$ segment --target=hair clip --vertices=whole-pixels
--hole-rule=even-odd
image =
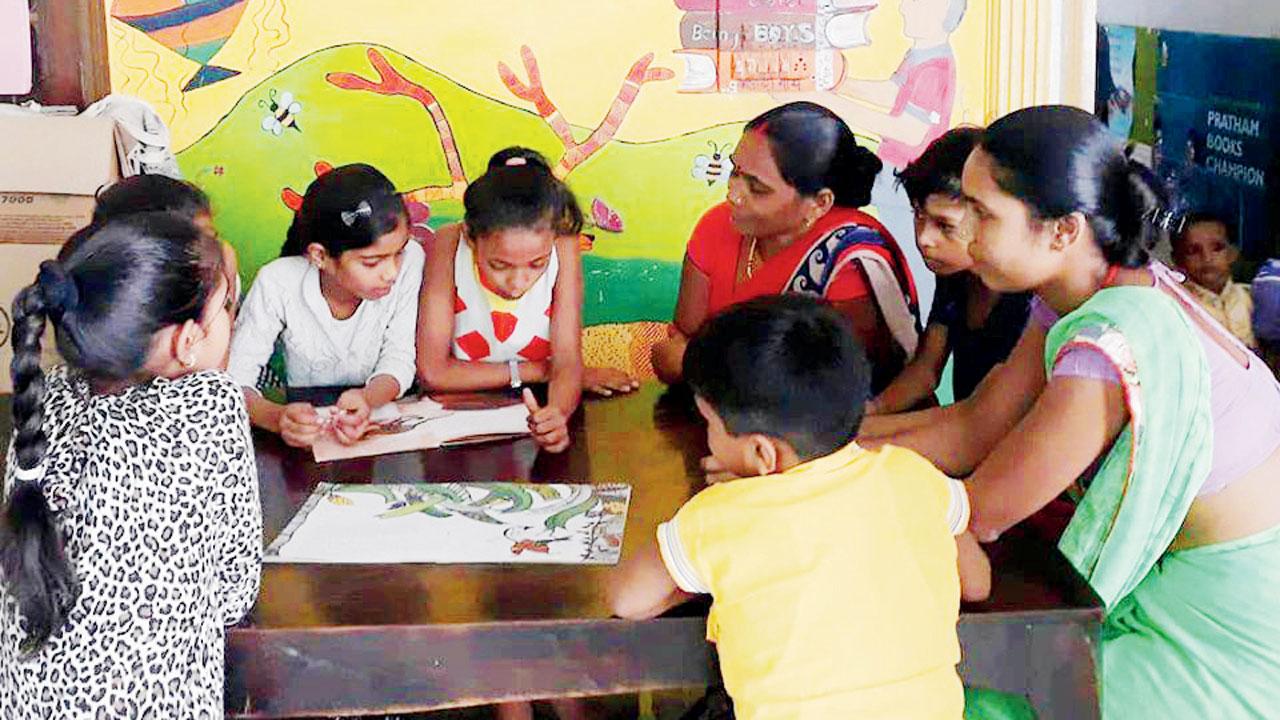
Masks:
[[[1175,211],[1161,207],[1153,207],[1145,212],[1143,216],[1144,222],[1149,224],[1166,232],[1177,233],[1181,231],[1185,221],[1185,217]]]
[[[13,477],[16,482],[36,482],[43,478],[45,471],[45,465],[43,461],[30,469],[22,468],[20,464],[14,463]]]
[[[524,166],[528,164],[527,158],[519,156],[515,156],[507,159],[503,165],[510,167],[519,166]]]
[[[352,227],[358,218],[362,217],[366,218],[370,218],[372,214],[372,209],[368,201],[362,200],[354,210],[341,212],[340,216],[343,223],[348,227]]]

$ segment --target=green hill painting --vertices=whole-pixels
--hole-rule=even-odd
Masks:
[[[377,81],[380,76],[370,59],[382,58],[397,75],[429,92],[448,121],[465,178],[478,177],[492,152],[514,144],[535,148],[555,164],[566,151],[562,140],[538,114],[478,94],[390,49],[348,44],[317,52],[285,68],[246,94],[209,133],[178,155],[184,174],[207,191],[214,205],[219,231],[239,252],[246,281],[250,281],[262,265],[276,258],[292,215],[281,195],[288,188],[300,194],[315,176],[317,164],[371,163],[388,175],[403,193],[419,189],[429,200],[431,228],[460,219],[461,201],[448,195],[454,179],[438,128],[423,104],[411,98],[338,87],[333,80],[344,74]],[[735,123],[650,143],[609,142],[569,172],[566,178],[589,218],[596,198],[620,224],[589,228],[596,241],[584,257],[586,294],[585,325],[669,320],[674,303],[685,242],[700,214],[724,197],[726,179],[693,172],[699,157],[731,149],[742,129]],[[276,108],[287,93],[295,110],[278,129],[271,120],[289,108]],[[574,139],[584,140],[591,130],[573,126]]]

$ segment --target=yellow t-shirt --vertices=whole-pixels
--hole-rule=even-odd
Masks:
[[[957,552],[952,529],[962,533],[968,522],[968,503],[963,488],[912,451],[888,446],[872,453],[852,445],[777,475],[735,480],[709,487],[691,499],[657,532],[664,564],[682,590],[711,593],[714,600],[708,622],[708,638],[717,643],[724,681],[740,720],[809,719],[959,720],[963,713],[963,689],[955,667],[961,658],[956,629],[959,606]]]

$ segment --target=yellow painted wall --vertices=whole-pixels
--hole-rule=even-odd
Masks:
[[[678,25],[682,12],[669,0],[507,0],[483,4],[420,0],[249,0],[239,25],[214,59],[216,64],[241,71],[241,75],[186,94],[179,90],[199,66],[113,18],[108,20],[113,90],[138,96],[153,104],[172,128],[175,149],[183,149],[205,133],[246,92],[283,67],[321,48],[356,42],[386,45],[474,90],[505,102],[517,102],[501,83],[495,68],[499,59],[519,69],[519,45],[528,44],[537,54],[548,91],[571,123],[593,126],[607,109],[623,75],[638,56],[655,51],[655,64],[682,72],[682,64],[671,52],[679,48]],[[679,95],[676,81],[647,86],[620,131],[619,139],[648,142],[716,124],[746,120],[777,102],[765,95]],[[956,122],[982,122],[987,1],[971,0],[962,24],[952,38],[960,76]],[[845,51],[851,73],[861,77],[888,77],[907,48],[896,0],[884,0],[868,21],[872,45]]]
[[[509,144],[530,144],[556,161],[564,149],[526,102],[515,97],[500,80],[497,64],[505,61],[523,81],[520,47],[526,44],[535,53],[547,93],[580,137],[604,119],[632,62],[654,52],[653,67],[670,68],[676,78],[644,84],[611,143],[567,175],[567,180],[587,209],[597,197],[619,213],[626,226],[620,233],[596,229],[596,246],[585,256],[587,348],[589,359],[647,374],[647,344],[662,336],[675,299],[684,244],[701,213],[724,198],[724,182],[712,184],[690,175],[696,158],[714,144],[727,150],[737,138],[738,125],[780,101],[766,94],[683,94],[678,91],[683,70],[679,25],[684,13],[673,0],[503,0],[484,4],[427,0],[244,0],[243,12],[208,62],[240,74],[183,92],[201,65],[179,54],[198,38],[168,32],[169,48],[113,15],[143,15],[182,4],[180,0],[106,0],[112,88],[150,102],[168,124],[183,172],[212,196],[219,231],[238,249],[247,280],[276,255],[291,215],[280,199],[285,188],[302,192],[313,177],[316,163],[371,162],[384,171],[403,192],[430,187],[432,223],[458,218],[459,202],[448,198],[450,182],[439,137],[426,111],[413,101],[339,89],[325,79],[334,71],[374,78],[367,50],[373,45],[400,72],[436,93],[452,125],[468,180],[475,178],[489,154]],[[1006,0],[972,0],[951,41],[959,79],[951,123],[982,123],[988,110],[990,10]],[[899,3],[937,0],[883,0],[867,18],[868,45],[845,51],[846,77],[888,79],[911,45],[904,35]],[[302,103],[297,129],[274,135],[259,129],[272,99],[288,91]],[[186,0],[187,12],[220,0]],[[911,244],[909,221],[898,242]],[[853,127],[874,146],[874,133]],[[747,0],[767,5],[795,0]]]

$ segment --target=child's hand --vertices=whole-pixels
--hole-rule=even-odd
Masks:
[[[293,403],[285,406],[279,420],[281,436],[288,445],[300,448],[307,448],[312,446],[315,440],[323,429],[323,424],[314,407],[307,403]]]
[[[567,425],[567,419],[559,408],[552,406],[540,407],[529,388],[525,388],[522,394],[523,400],[530,413],[529,420],[529,427],[534,439],[541,447],[549,452],[558,453],[566,449],[570,443]]]
[[[585,368],[583,374],[583,388],[589,392],[606,397],[616,394],[623,394],[631,392],[639,388],[639,382],[627,374],[619,370],[611,368]]]
[[[349,445],[361,439],[368,430],[371,411],[366,397],[363,388],[355,388],[346,391],[340,396],[335,405],[338,411],[335,418],[334,429],[335,436],[342,444]]]
[[[700,465],[705,477],[705,481],[707,485],[711,485],[730,480],[737,479],[738,476],[727,470],[723,464],[713,456],[706,456],[701,459]]]

